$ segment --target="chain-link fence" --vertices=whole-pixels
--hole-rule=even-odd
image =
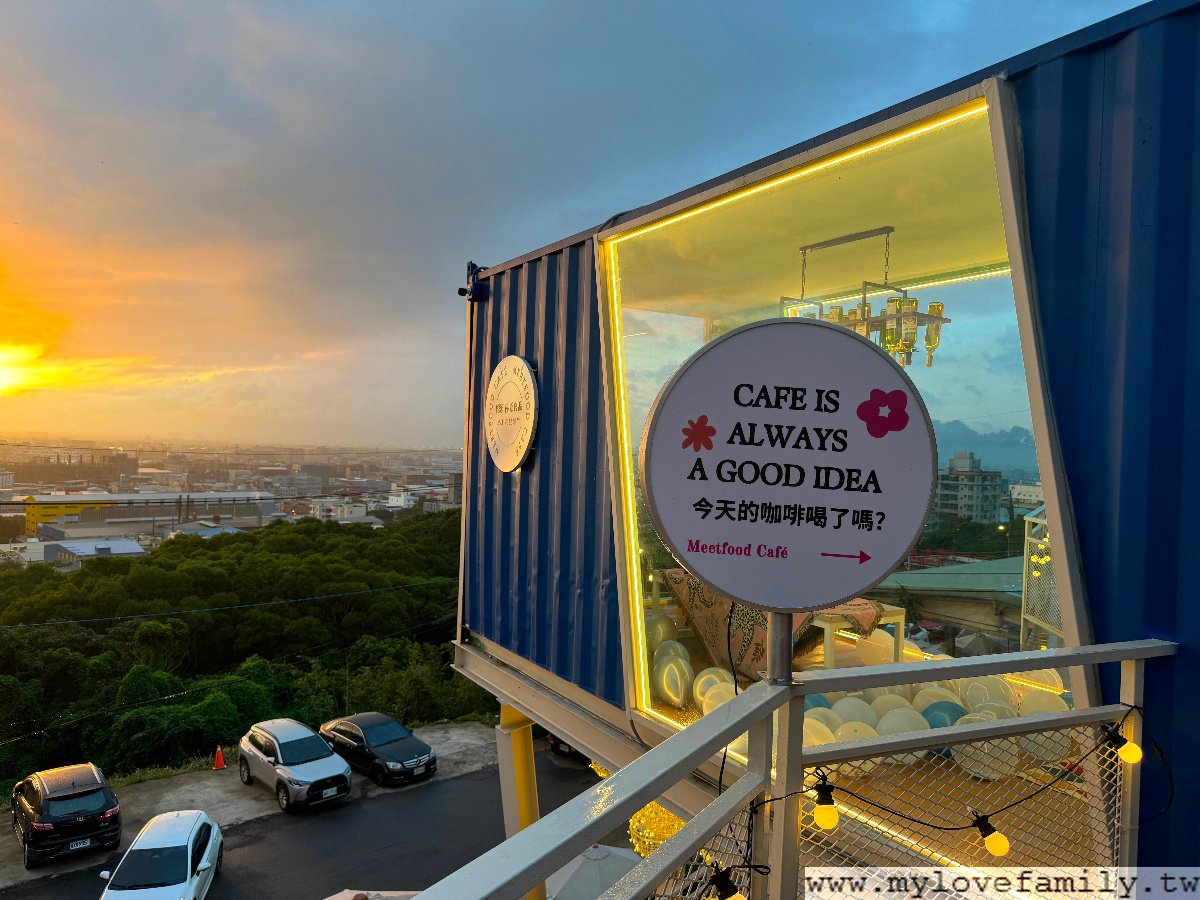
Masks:
[[[1118,866],[1121,861],[1121,818],[1125,768],[1106,738],[1102,723],[974,741],[947,742],[930,750],[915,750],[887,757],[865,756],[806,771],[805,784],[814,784],[822,771],[833,785],[841,819],[835,830],[818,829],[813,818],[815,796],[803,795],[800,816],[800,866],[840,867],[870,877],[909,868],[938,866],[972,870],[1000,865],[1037,868],[1051,874],[1089,867]],[[742,810],[700,852],[662,884],[653,898],[704,898],[714,862],[726,868],[744,863],[748,854],[748,812]],[[981,832],[970,824],[977,813],[991,814],[990,823],[1008,837],[1012,849],[999,859],[985,849]],[[735,882],[749,897],[749,872],[744,868],[731,871]],[[800,896],[804,896],[804,872],[802,867]]]

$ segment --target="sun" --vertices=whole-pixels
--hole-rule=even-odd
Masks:
[[[26,345],[0,345],[0,395],[14,392],[18,389],[28,385],[33,381],[31,365],[40,354],[42,348]]]

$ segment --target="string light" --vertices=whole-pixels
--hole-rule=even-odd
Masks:
[[[977,815],[971,825],[978,829],[983,839],[985,849],[994,856],[999,857],[1006,856],[1010,849],[1010,842],[1006,836],[991,824],[987,815]]]
[[[814,821],[817,827],[826,830],[831,830],[837,827],[839,820],[839,813],[833,798],[834,787],[829,783],[825,774],[821,772],[819,781],[813,788],[817,798],[813,814]]]
[[[716,864],[707,886],[713,890],[711,897],[715,900],[746,900],[740,889],[734,881],[731,869],[726,868]]]
[[[867,805],[914,824],[944,832],[950,832],[977,829],[987,852],[996,857],[1003,857],[1011,851],[1010,840],[990,822],[991,818],[1026,803],[1077,771],[1082,763],[1105,747],[1115,748],[1118,756],[1127,763],[1134,764],[1142,758],[1142,750],[1138,745],[1124,737],[1121,731],[1127,718],[1136,710],[1141,715],[1141,707],[1125,703],[1128,709],[1120,721],[1102,726],[1103,738],[1072,764],[1063,766],[1059,773],[1035,790],[990,813],[971,810],[972,820],[966,825],[946,825],[915,818],[864,796],[847,787],[831,784],[825,771],[819,767],[816,771],[817,782],[810,787],[777,797],[762,798],[749,806],[751,835],[755,813],[765,805],[790,797],[811,792],[817,797],[812,816],[817,827],[827,830],[835,828],[840,817],[833,798],[835,790],[844,793]],[[1151,738],[1151,743],[1167,770],[1173,793],[1173,780],[1165,758]],[[746,841],[746,859],[749,863],[751,842],[749,834]],[[1163,810],[1143,821],[1149,821],[1162,815],[1170,805],[1170,799]],[[763,867],[752,867],[755,872]]]
[[[1104,727],[1107,742],[1116,749],[1118,757],[1128,764],[1134,765],[1140,762],[1144,755],[1140,746],[1122,735],[1117,725],[1107,725]]]

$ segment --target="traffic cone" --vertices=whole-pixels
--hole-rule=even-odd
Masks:
[[[213,768],[213,770],[222,770],[226,768],[223,756],[222,748],[220,744],[218,744],[216,751]]]

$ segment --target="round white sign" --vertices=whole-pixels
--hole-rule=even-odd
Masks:
[[[656,530],[672,554],[695,576],[741,602],[776,611],[801,611],[837,604],[875,586],[911,550],[925,523],[936,478],[936,451],[929,414],[910,379],[889,356],[868,340],[838,325],[791,317],[750,324],[721,335],[689,358],[663,387],[648,418],[639,453],[642,484]]]
[[[501,360],[492,373],[486,394],[485,429],[489,451],[494,463],[501,471],[510,472],[522,465],[532,445],[537,425],[537,389],[534,374],[528,363],[521,357],[510,355]]]

